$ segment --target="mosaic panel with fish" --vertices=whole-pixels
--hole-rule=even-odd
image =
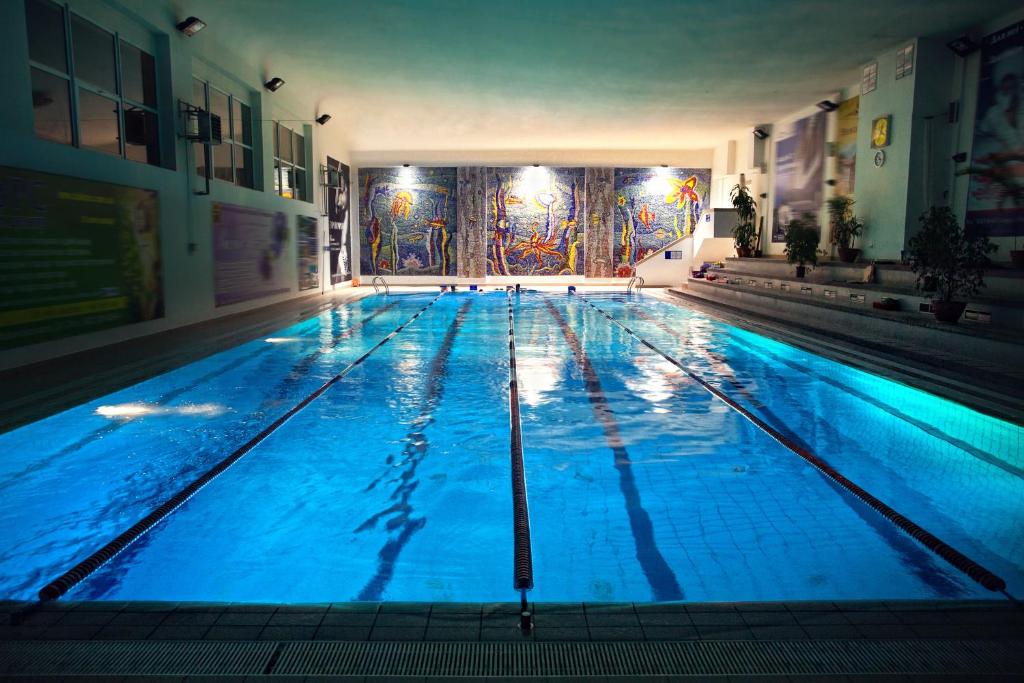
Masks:
[[[706,210],[711,178],[711,169],[673,168],[616,168],[614,180],[616,214],[615,218],[614,277],[632,277],[638,261],[676,240],[692,233]]]
[[[360,267],[363,278],[378,275],[456,275],[456,253],[457,169],[453,167],[388,168],[365,168],[359,170]]]
[[[519,276],[563,275],[582,275],[584,263],[584,217],[583,212],[585,173],[583,168],[512,167],[487,169],[487,274]]]

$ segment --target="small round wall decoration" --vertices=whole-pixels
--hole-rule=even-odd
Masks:
[[[874,164],[877,169],[881,167],[885,164],[886,156],[884,150],[879,149],[875,151],[874,158]]]

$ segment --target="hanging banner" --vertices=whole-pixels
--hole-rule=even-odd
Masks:
[[[965,226],[971,234],[994,236],[1024,236],[1024,92],[1024,20],[984,38],[982,42],[980,75],[971,166],[977,171],[971,174]]]
[[[352,259],[349,223],[350,191],[350,170],[348,166],[328,156],[327,165],[329,182],[327,188],[328,230],[329,257],[331,285],[352,279]]]
[[[164,313],[157,192],[153,191],[19,169],[0,167],[0,348],[9,348],[163,317]]]
[[[222,306],[284,293],[291,291],[290,270],[287,257],[289,236],[287,215],[282,212],[273,212],[222,203],[213,203],[214,278],[215,306]]]
[[[316,288],[320,286],[318,269],[319,253],[319,242],[317,233],[318,219],[312,216],[300,215],[296,217],[297,221],[298,287],[300,291]]]
[[[789,221],[806,213],[813,214],[816,223],[823,203],[823,176],[826,121],[825,112],[819,111],[809,116],[778,127],[775,161],[774,192],[774,209],[772,233],[772,242],[783,242],[785,227]]]
[[[855,172],[859,108],[859,96],[855,96],[840,103],[837,113],[836,162],[835,176],[836,181],[835,190],[836,194],[846,196],[853,196],[855,189]]]

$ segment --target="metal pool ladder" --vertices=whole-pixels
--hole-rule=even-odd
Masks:
[[[632,292],[634,288],[638,291],[644,286],[644,277],[637,275],[631,276],[631,278],[627,286],[627,294]]]
[[[382,276],[379,275],[374,277],[371,281],[371,285],[374,287],[375,293],[379,293],[381,285],[384,289],[385,295],[389,295],[389,287],[385,280]]]

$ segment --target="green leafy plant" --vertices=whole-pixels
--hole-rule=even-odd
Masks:
[[[750,195],[747,186],[737,184],[732,189],[730,194],[732,203],[737,213],[737,224],[732,231],[735,246],[739,254],[749,256],[755,243],[757,230],[755,221],[756,215],[756,199]]]
[[[831,243],[843,249],[852,249],[855,239],[861,234],[865,224],[853,213],[852,208],[854,201],[850,196],[837,195],[827,201],[831,232]]]
[[[911,268],[917,277],[916,286],[919,291],[935,291],[937,299],[944,302],[952,301],[958,296],[971,297],[983,286],[984,267],[990,262],[986,255],[998,249],[984,236],[968,236],[949,207],[932,207],[918,218],[922,226],[909,242]]]
[[[799,217],[792,218],[785,228],[785,252],[788,262],[802,267],[808,264],[816,266],[818,253],[817,248],[820,237],[814,216],[808,212]]]

